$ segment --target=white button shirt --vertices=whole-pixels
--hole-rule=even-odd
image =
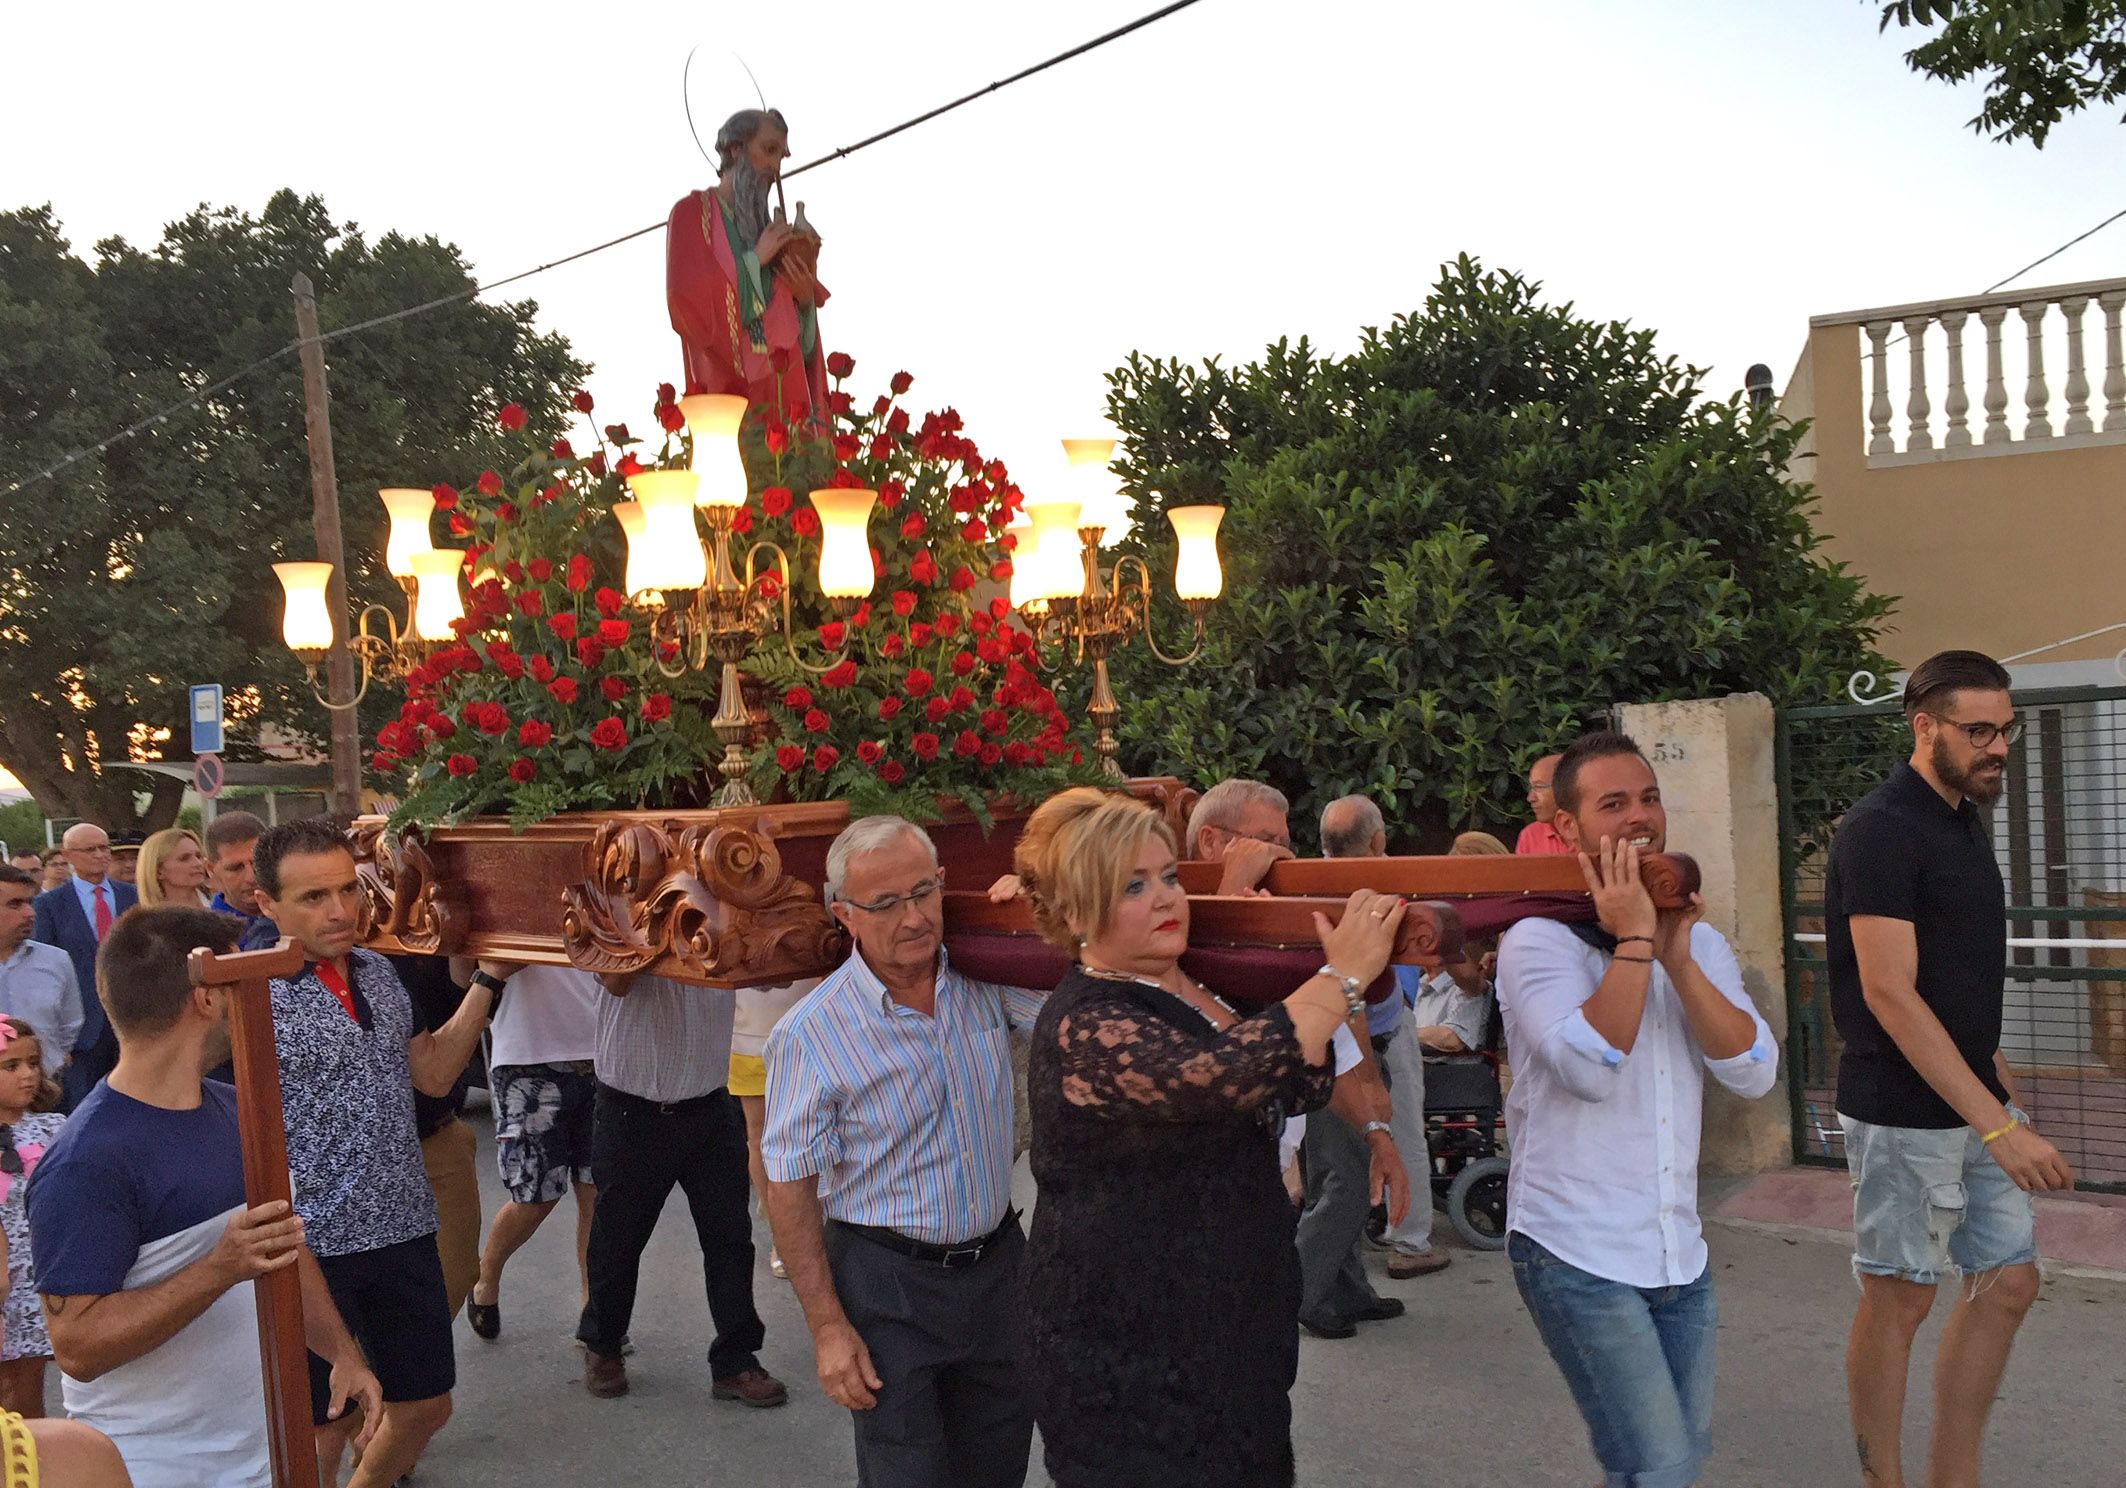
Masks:
[[[1745,1099],[1764,1095],[1777,1077],[1777,1044],[1743,989],[1739,965],[1722,934],[1701,922],[1691,933],[1691,955],[1713,986],[1752,1019],[1756,1032],[1751,1049],[1729,1059],[1707,1059],[1690,1030],[1679,996],[1663,968],[1653,965],[1642,1021],[1630,1055],[1615,1049],[1580,1011],[1605,974],[1609,957],[1557,922],[1532,918],[1512,926],[1501,943],[1498,985],[1513,1076],[1505,1110],[1511,1147],[1507,1223],[1576,1267],[1612,1281],[1645,1288],[1685,1285],[1701,1275],[1708,1259],[1697,1210],[1697,1173],[1705,1072]]]

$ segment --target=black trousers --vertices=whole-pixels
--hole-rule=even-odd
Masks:
[[[852,1412],[859,1488],[1020,1488],[1028,1472],[1034,1419],[1031,1391],[1023,1372],[1024,1342],[1021,1280],[1026,1242],[1015,1224],[972,1266],[955,1270],[902,1255],[830,1222],[825,1243],[839,1299],[883,1383],[872,1410]]]
[[[749,1210],[750,1183],[743,1113],[736,1099],[723,1090],[678,1104],[659,1104],[600,1084],[595,1097],[592,1164],[598,1194],[588,1246],[588,1298],[576,1335],[591,1351],[617,1359],[622,1353],[636,1298],[641,1258],[674,1183],[684,1191],[702,1250],[707,1298],[715,1333],[707,1354],[711,1377],[720,1381],[756,1367],[765,1332],[752,1295],[755,1254]]]

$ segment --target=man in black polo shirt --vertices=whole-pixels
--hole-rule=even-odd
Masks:
[[[1936,1372],[1934,1433],[1927,1482],[1934,1488],[1976,1487],[1983,1427],[2017,1330],[2039,1287],[2030,1192],[2071,1186],[2069,1166],[2014,1104],[2013,1080],[2000,1048],[2006,941],[2004,887],[1980,808],[2000,798],[2010,746],[2019,733],[2005,668],[1976,651],[1949,651],[1930,658],[1911,672],[1904,698],[1915,741],[1911,760],[1845,815],[1831,848],[1825,906],[1833,1013],[1844,1044],[1837,1101],[1855,1190],[1856,1270],[1862,1293],[1847,1352],[1849,1402],[1864,1483],[1903,1488],[1900,1437],[1911,1346],[1945,1272],[1968,1277],[1942,1338]]]

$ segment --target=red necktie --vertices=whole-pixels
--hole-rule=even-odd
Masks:
[[[113,922],[113,917],[108,903],[105,897],[106,885],[99,883],[93,886],[95,899],[94,929],[99,943],[105,937]]]

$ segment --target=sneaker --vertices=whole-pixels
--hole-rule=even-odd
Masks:
[[[784,1405],[789,1397],[786,1387],[763,1369],[756,1366],[738,1373],[712,1382],[712,1398],[720,1400],[734,1400],[753,1408],[769,1408]]]
[[[628,1394],[629,1386],[625,1364],[621,1358],[603,1355],[585,1348],[584,1384],[588,1392],[597,1398],[616,1398]]]
[[[1387,1274],[1391,1279],[1402,1280],[1437,1273],[1451,1264],[1451,1255],[1443,1249],[1416,1251],[1394,1248],[1387,1263]]]

